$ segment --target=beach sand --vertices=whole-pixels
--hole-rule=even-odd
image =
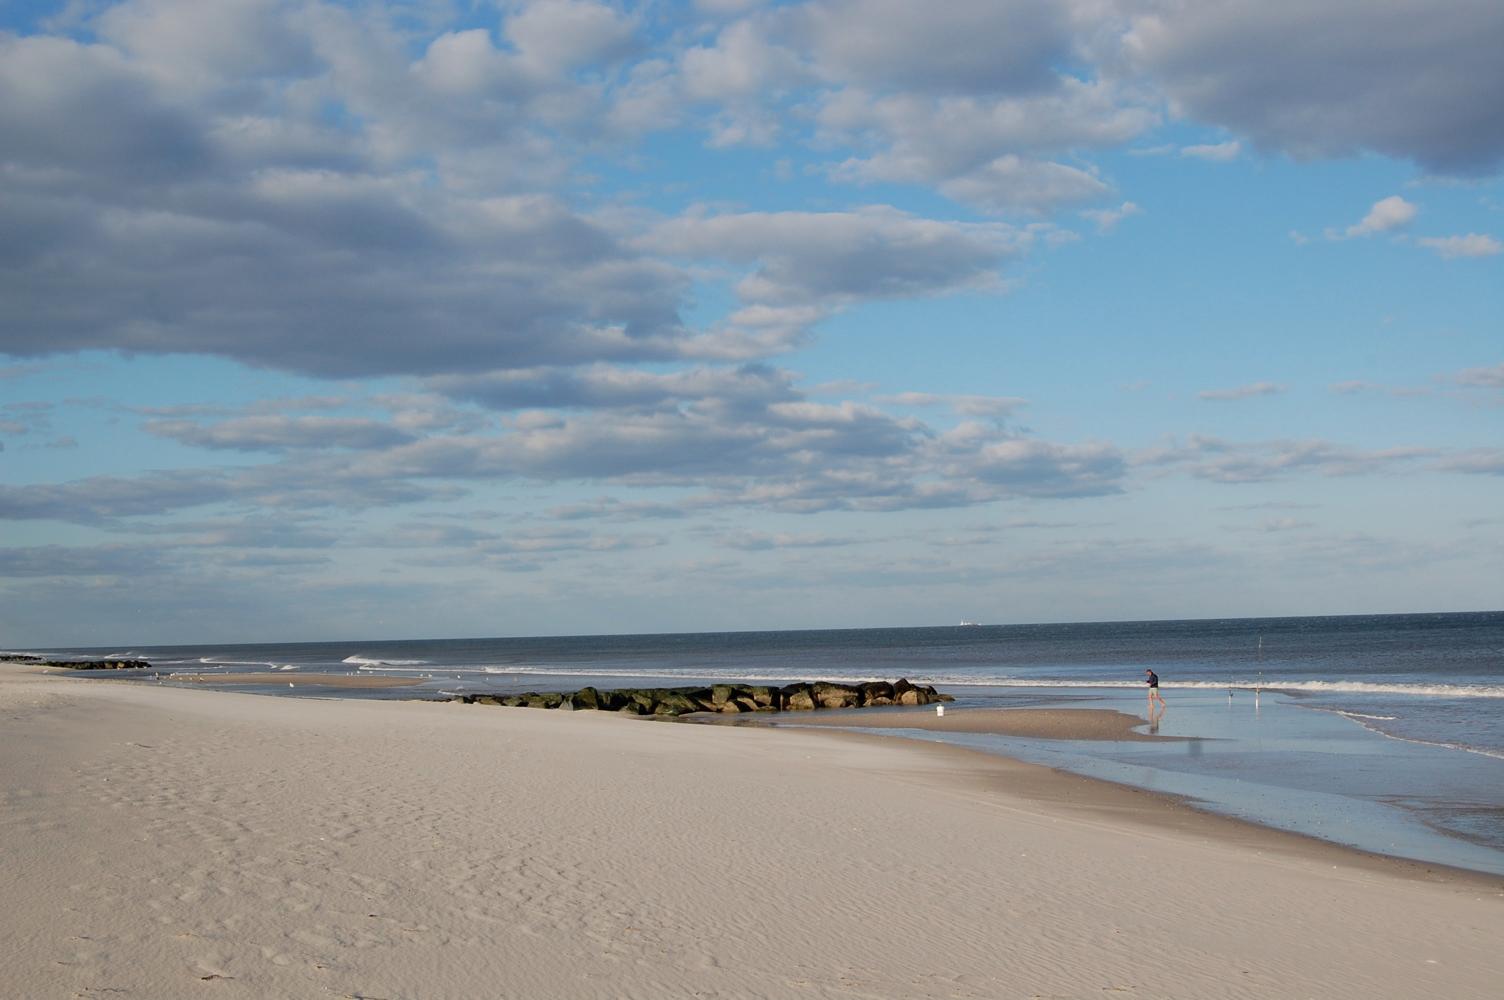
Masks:
[[[893,710],[870,709],[805,715],[749,716],[750,721],[778,726],[824,726],[872,729],[906,729],[941,732],[987,734],[1046,739],[1136,741],[1182,740],[1174,737],[1162,737],[1134,731],[1146,724],[1146,720],[1123,712],[1103,709],[950,709],[941,717],[931,708]]]
[[[1356,854],[1194,812],[1170,801],[1002,759],[877,736],[805,729],[668,725],[610,715],[411,702],[307,700],[56,676],[0,665],[0,901],[0,993],[19,998],[518,998],[1002,998],[1495,997],[1504,978],[1504,881]]]
[[[421,680],[414,677],[310,672],[243,672],[218,674],[208,673],[176,673],[163,675],[164,679],[172,683],[201,683],[225,686],[257,686],[294,684],[298,686],[313,686],[358,689],[395,688],[420,684]]]

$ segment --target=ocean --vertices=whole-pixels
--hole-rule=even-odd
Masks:
[[[1145,715],[1144,668],[1157,671],[1168,707],[1154,728],[1160,735],[1194,737],[1176,742],[1098,743],[910,732],[916,738],[940,740],[1190,798],[1204,808],[1386,854],[1504,874],[1504,612],[684,634],[337,642],[51,650],[47,653],[145,657],[164,673],[241,672],[395,674],[421,679],[417,687],[372,690],[294,687],[301,696],[409,698],[464,693],[754,681],[911,679],[954,694],[960,707],[1069,706],[1114,708]],[[258,688],[268,694],[289,694],[282,683]]]

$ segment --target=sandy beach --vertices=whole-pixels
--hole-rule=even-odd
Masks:
[[[1504,881],[1359,854],[1199,813],[1157,797],[998,758],[833,730],[664,724],[609,715],[410,702],[297,699],[57,676],[0,664],[0,851],[0,979],[7,997],[327,997],[378,1000],[723,997],[1001,998],[1494,997],[1504,979]]]
[[[871,729],[907,729],[935,732],[991,734],[1049,739],[1150,741],[1170,739],[1136,731],[1146,723],[1144,719],[1120,711],[1097,709],[963,709],[949,709],[942,717],[931,710],[870,710],[778,718],[754,717],[752,721],[782,726],[822,726]]]

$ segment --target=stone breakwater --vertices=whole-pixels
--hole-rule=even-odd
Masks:
[[[152,665],[148,661],[136,659],[66,660],[57,660],[29,654],[5,654],[0,660],[46,667],[54,667],[78,670],[131,669],[149,669]]]
[[[727,713],[793,711],[903,705],[918,706],[955,700],[929,686],[919,686],[901,678],[895,682],[876,681],[853,685],[824,682],[797,683],[781,686],[723,684],[706,687],[648,688],[602,690],[589,686],[573,692],[528,693],[513,695],[463,694],[451,698],[462,703],[551,709],[612,711],[645,716],[675,716],[698,712]]]

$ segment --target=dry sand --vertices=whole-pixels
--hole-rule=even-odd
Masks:
[[[0,996],[20,998],[352,998],[418,1000],[645,998],[1253,998],[1496,997],[1504,980],[1504,885],[1498,880],[1383,862],[1224,821],[1176,826],[1151,817],[1178,807],[1127,791],[998,759],[839,732],[656,724],[617,716],[429,703],[307,700],[51,676],[0,665]]]

